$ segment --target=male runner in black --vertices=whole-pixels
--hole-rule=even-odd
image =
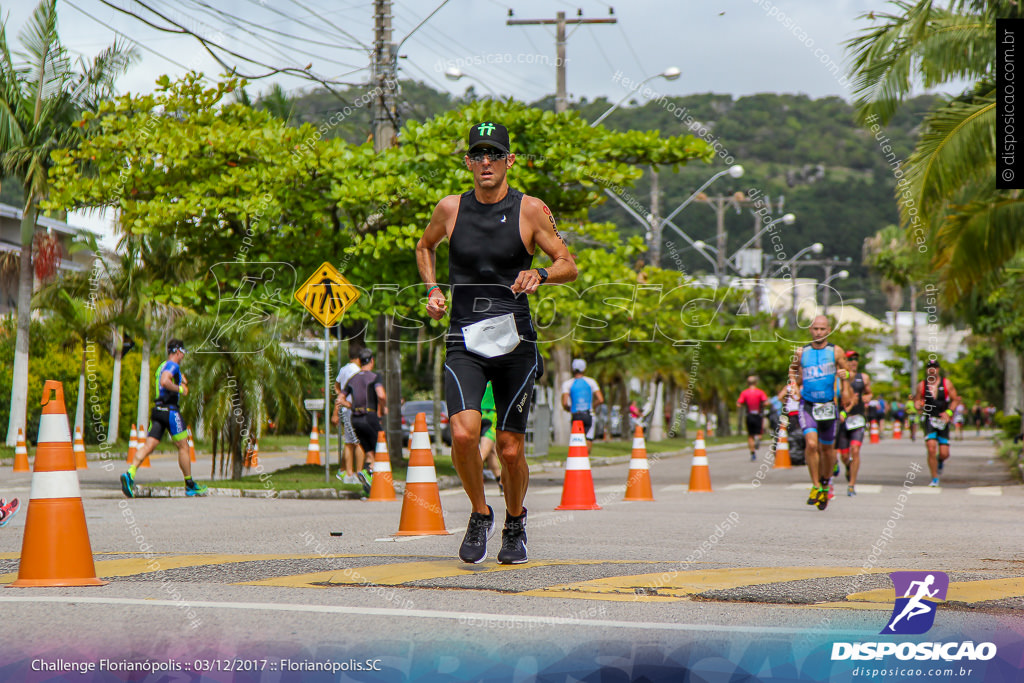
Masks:
[[[452,459],[472,505],[472,515],[458,556],[466,563],[481,563],[486,556],[486,543],[494,528],[493,510],[486,502],[479,446],[481,419],[481,401],[487,381],[492,381],[496,412],[497,451],[502,464],[506,517],[498,563],[517,564],[527,561],[524,502],[529,476],[523,444],[534,381],[542,373],[527,295],[536,292],[540,284],[575,281],[577,268],[546,204],[509,187],[506,174],[515,161],[506,127],[487,121],[470,127],[465,163],[473,175],[474,188],[462,194],[445,196],[438,204],[416,248],[418,270],[427,288],[427,314],[439,321],[448,310],[446,297],[435,276],[435,248],[446,236],[449,241],[449,282],[452,292],[451,318],[446,343],[446,396],[453,442]],[[538,247],[553,260],[550,268],[532,268],[533,254]]]
[[[853,393],[843,401],[844,412],[840,414],[841,422],[838,426],[836,448],[845,467],[846,478],[848,482],[848,496],[856,496],[855,486],[860,465],[860,455],[866,424],[865,407],[872,397],[871,382],[868,374],[859,371],[859,353],[850,349],[846,354],[848,368],[852,374],[849,385]]]

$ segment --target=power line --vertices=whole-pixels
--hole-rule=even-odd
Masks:
[[[122,38],[129,41],[135,46],[187,71],[191,71],[195,69],[185,65],[150,48],[143,44],[136,41],[129,36],[74,4],[71,0],[65,0],[66,3],[75,10],[103,26]],[[210,80],[204,76],[204,80]]]
[[[125,9],[107,0],[98,0],[102,3],[120,12],[133,17],[153,28],[166,32],[191,36],[200,42],[204,49],[228,72],[249,80],[257,80],[277,74],[288,75],[296,75],[319,83],[326,89],[347,104],[352,104],[343,98],[331,86],[332,84],[308,70],[291,67],[280,68],[243,55],[220,45],[197,34],[154,9],[141,0],[134,0],[138,5],[171,24],[174,28],[158,25],[133,11]],[[238,71],[238,67],[229,66],[212,48],[216,48],[234,57],[269,70],[266,74],[243,74]]]
[[[620,30],[628,48],[636,62],[641,74],[646,72],[644,67],[637,53],[633,47],[628,37],[621,24],[618,27]]]
[[[312,16],[322,21],[336,30],[343,35],[347,37],[369,50],[370,46],[366,45],[353,35],[310,9],[297,0],[289,0],[294,4],[306,10]]]
[[[287,14],[259,0],[246,0],[252,4],[272,12],[283,17],[288,21],[293,22],[322,34],[323,27],[307,23],[297,18]],[[371,50],[367,47],[356,47],[345,45],[333,45],[327,44],[338,49],[353,50],[362,52],[367,55]]]
[[[260,40],[274,43],[293,51],[341,66],[355,67],[355,64],[341,62],[298,48],[291,44],[260,35],[242,26],[240,22],[251,25],[260,30],[290,38],[306,43],[315,44],[333,48],[337,45],[266,28],[257,23],[220,10],[201,0],[189,0],[189,2],[206,9],[200,9],[208,14],[214,12],[224,18],[239,29]]]

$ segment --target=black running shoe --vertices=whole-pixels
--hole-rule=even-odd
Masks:
[[[943,471],[944,463],[943,459],[939,458],[937,464],[937,470],[940,475]]]
[[[817,506],[818,510],[823,510],[827,507],[829,500],[829,491],[827,486],[819,487],[818,491]]]
[[[513,517],[506,512],[506,520],[502,535],[502,545],[497,557],[498,562],[502,564],[519,564],[527,562],[527,548],[526,544],[527,538],[525,530],[527,511],[525,507],[519,517]]]
[[[459,551],[459,556],[462,561],[468,563],[480,563],[485,559],[487,550],[486,545],[489,538],[494,534],[494,518],[493,511],[488,505],[489,515],[484,515],[476,512],[472,512],[465,536]]]

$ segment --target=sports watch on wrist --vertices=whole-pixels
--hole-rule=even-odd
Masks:
[[[540,282],[541,284],[545,283],[549,276],[548,271],[544,268],[537,268],[536,270],[540,278]]]

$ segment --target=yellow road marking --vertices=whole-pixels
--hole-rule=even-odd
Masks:
[[[326,583],[333,585],[374,585],[395,586],[422,580],[437,579],[548,566],[610,564],[606,561],[592,560],[531,561],[523,565],[501,565],[491,561],[471,566],[454,559],[440,559],[425,561],[384,564],[279,577],[236,584],[243,585],[298,587],[325,587],[312,584]],[[636,564],[631,561],[619,561],[615,564]]]
[[[181,555],[157,556],[152,559],[138,558],[99,561],[95,563],[97,577],[108,578],[130,576],[170,569],[253,561],[262,561],[284,559],[305,559],[355,557],[355,555],[329,555],[325,556],[304,554],[258,555],[226,554],[210,554],[206,555]],[[0,574],[0,584],[13,582],[17,577],[17,573]]]
[[[849,567],[763,567],[759,568],[735,568],[668,572],[596,579],[528,591],[518,594],[537,596],[656,602],[685,600],[690,595],[707,591],[806,579],[847,576],[859,574],[862,569]],[[657,595],[636,594],[637,589],[651,589],[657,591]],[[888,573],[891,569],[874,569],[871,573]]]
[[[20,552],[15,552],[13,553],[0,553],[0,559],[4,560],[13,559],[20,559]]]
[[[956,602],[973,603],[1017,597],[1024,597],[1024,578],[1015,577],[1009,578],[962,582],[950,582],[946,602]],[[866,602],[892,605],[895,600],[895,594],[893,589],[877,589],[869,591],[864,591],[847,596],[847,601]]]

